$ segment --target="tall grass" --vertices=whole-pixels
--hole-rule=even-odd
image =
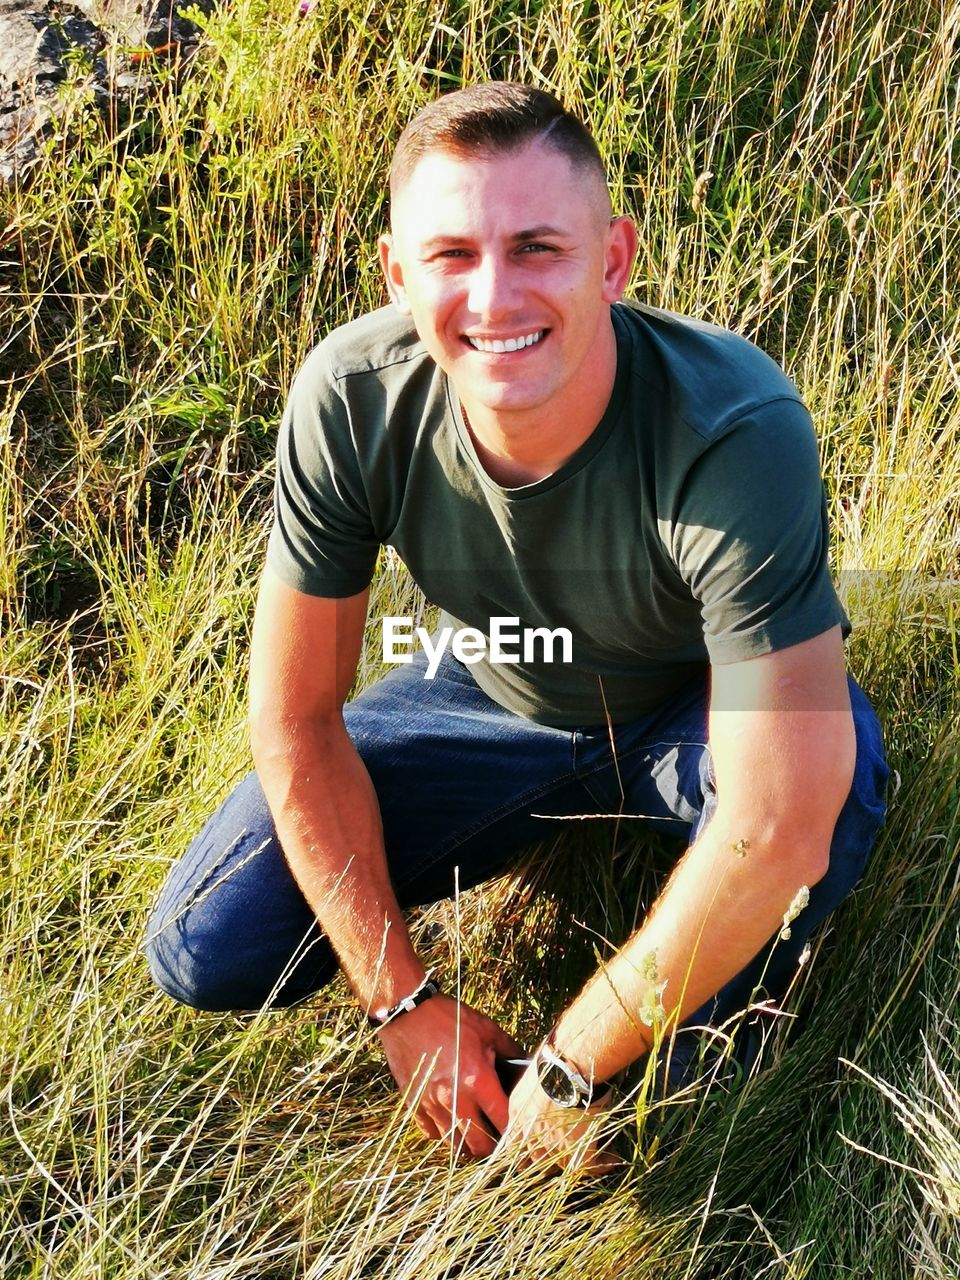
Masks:
[[[958,1201],[960,706],[957,569],[960,490],[957,3],[785,0],[648,3],[319,1],[305,18],[277,0],[241,0],[210,18],[189,76],[172,67],[103,117],[76,78],[60,134],[33,176],[3,198],[0,440],[0,788],[4,859],[0,1266],[13,1279],[107,1277],[509,1277],[958,1276]],[[305,1008],[247,1018],[186,1013],[152,991],[140,955],[148,906],[168,866],[249,761],[243,725],[246,637],[268,512],[273,430],[291,373],[320,333],[383,300],[374,257],[389,149],[405,119],[434,93],[489,76],[549,86],[589,119],[609,162],[616,204],[636,217],[642,238],[634,296],[737,328],[785,363],[815,413],[829,493],[838,579],[856,625],[849,661],[881,712],[895,775],[889,821],[864,883],[819,941],[803,981],[803,1034],[776,1042],[764,1070],[738,1095],[702,1089],[649,1113],[636,1094],[616,1114],[629,1160],[618,1178],[592,1189],[486,1164],[463,1167],[420,1143],[342,984]],[[419,943],[453,984],[530,1043],[593,964],[596,939],[623,937],[665,851],[625,830],[563,833],[513,878],[423,915]],[[410,614],[423,604],[386,557],[375,585],[375,609]],[[357,684],[378,674],[371,644]]]

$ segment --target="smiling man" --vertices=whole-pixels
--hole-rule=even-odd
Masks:
[[[514,486],[534,481],[556,470],[593,432],[607,407],[616,372],[617,345],[609,310],[626,288],[636,249],[636,233],[629,218],[613,218],[600,163],[586,165],[553,146],[547,136],[479,163],[455,152],[430,150],[421,155],[414,140],[400,147],[393,169],[392,234],[381,239],[381,263],[396,308],[411,316],[424,348],[454,384],[487,475]]]
[[[171,873],[151,920],[148,950],[155,980],[174,997],[201,1009],[250,1009],[291,1004],[319,990],[342,965],[402,1090],[425,1077],[417,1119],[430,1137],[454,1134],[473,1155],[489,1155],[498,1136],[533,1160],[604,1162],[580,1142],[588,1113],[608,1106],[617,1074],[650,1050],[656,1016],[675,1026],[719,1026],[752,1002],[783,996],[809,933],[857,883],[882,819],[886,773],[877,719],[844,668],[845,618],[828,576],[826,512],[813,429],[791,381],[746,340],[701,322],[622,302],[637,247],[632,221],[612,215],[600,158],[588,131],[550,95],[514,84],[486,84],[443,97],[425,108],[404,131],[393,159],[391,228],[379,248],[391,305],[332,332],[308,358],[291,391],[279,438],[275,518],[256,611],[251,664],[251,722],[255,772],[235,790]],[[645,922],[557,1019],[509,1097],[495,1068],[519,1049],[490,1018],[438,989],[412,946],[403,912],[500,874],[558,818],[582,814],[638,815],[689,844]],[[429,666],[421,653],[351,701],[377,554],[393,546],[443,616]],[[501,636],[569,637],[569,644],[505,647]],[[741,1063],[753,1052],[746,1031],[737,1039]]]

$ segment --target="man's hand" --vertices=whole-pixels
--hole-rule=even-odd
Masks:
[[[507,1154],[519,1148],[524,1163],[537,1166],[542,1172],[569,1169],[594,1175],[608,1172],[620,1163],[618,1157],[599,1149],[596,1138],[589,1136],[595,1116],[608,1108],[612,1095],[609,1091],[586,1110],[580,1107],[565,1108],[552,1101],[540,1086],[536,1066],[534,1062],[524,1073],[509,1097],[509,1121],[499,1148]]]
[[[653,1048],[649,1011],[679,1025],[748,964],[782,928],[787,915],[828,869],[832,834],[851,784],[857,749],[838,628],[788,649],[713,669],[709,733],[719,799],[713,817],[674,871],[642,927],[598,972],[556,1022],[551,1037],[552,1048],[589,1078],[608,1080]],[[577,1145],[588,1131],[584,1112],[553,1107],[529,1069],[510,1097],[510,1122],[502,1146],[565,1167],[582,1162],[596,1172],[613,1162],[588,1142],[582,1154]]]
[[[425,1073],[429,1073],[416,1114],[417,1123],[427,1137],[436,1140],[458,1133],[464,1146],[475,1158],[493,1154],[497,1136],[508,1127],[508,1100],[495,1070],[495,1058],[522,1056],[522,1050],[494,1021],[467,1005],[437,994],[410,1012],[399,1017],[378,1032],[391,1071],[401,1091],[418,1088]]]

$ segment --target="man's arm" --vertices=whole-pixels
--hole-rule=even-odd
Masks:
[[[604,1082],[649,1050],[653,1038],[638,1014],[653,999],[650,956],[655,957],[656,982],[666,982],[662,1005],[671,1021],[681,1021],[743,969],[777,930],[800,888],[815,884],[827,871],[833,829],[851,786],[856,749],[839,628],[780,652],[712,669],[709,737],[718,792],[715,816],[677,866],[642,927],[593,979],[559,1019],[552,1041],[557,1051],[593,1079]],[[511,1099],[511,1126],[532,1151],[563,1150],[577,1136],[545,1101],[530,1070]]]
[[[367,607],[367,591],[346,599],[317,598],[291,589],[268,569],[262,578],[253,629],[250,684],[250,726],[254,760],[288,865],[339,958],[363,1009],[391,1007],[418,986],[426,974],[412,946],[387,870],[378,800],[369,776],[347,732],[341,712],[357,671]],[[438,1136],[450,1128],[455,1093],[457,1121],[466,1132],[466,1146],[477,1155],[488,1154],[493,1144],[483,1125],[484,1114],[499,1131],[505,1127],[508,1104],[493,1067],[495,1055],[516,1052],[513,1042],[490,1020],[467,1006],[437,995],[379,1032],[392,1070],[401,1088],[406,1088],[425,1062],[439,1055],[417,1117],[429,1136]]]

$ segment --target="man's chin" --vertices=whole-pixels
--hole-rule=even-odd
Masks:
[[[461,385],[454,376],[451,380],[461,402],[469,412],[472,405],[476,411],[494,415],[514,415],[533,412],[541,408],[549,398],[542,388],[531,386],[528,382],[520,385],[516,382],[501,384],[478,384],[472,380],[465,380]]]

